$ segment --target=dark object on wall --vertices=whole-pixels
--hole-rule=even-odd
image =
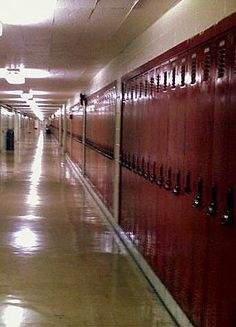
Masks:
[[[186,176],[185,185],[185,189],[184,187],[185,193],[189,194],[191,192],[190,179],[190,172],[188,172]]]
[[[211,191],[211,200],[209,205],[207,209],[207,214],[211,216],[215,216],[216,215],[217,207],[216,201],[217,196],[217,192],[216,185],[213,185]]]
[[[160,166],[160,172],[156,182],[159,187],[160,185],[160,188],[163,184],[163,166]]]
[[[176,174],[176,184],[172,191],[174,195],[179,195],[180,193],[180,171],[178,170]]]
[[[232,225],[233,221],[233,211],[234,209],[233,204],[234,193],[233,195],[233,190],[234,189],[230,188],[227,193],[227,199],[226,208],[224,213],[222,217],[221,224],[226,225]]]
[[[11,150],[10,151],[14,150],[14,130],[12,129],[8,129],[6,135],[6,149],[7,151]]]
[[[197,193],[194,199],[193,203],[193,207],[197,208],[201,208],[202,206],[202,178],[200,177],[198,178],[197,187]]]
[[[171,168],[168,169],[167,177],[166,181],[164,185],[165,190],[170,191],[171,189],[172,182],[171,181],[172,171],[171,173]]]
[[[80,102],[81,106],[86,106],[87,104],[87,99],[85,94],[81,93],[80,94]]]

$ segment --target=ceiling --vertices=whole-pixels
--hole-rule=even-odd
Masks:
[[[25,68],[40,69],[49,71],[49,76],[42,78],[26,78],[25,84],[17,85],[10,84],[4,79],[0,77],[0,103],[10,106],[26,114],[34,115],[26,101],[21,98],[20,93],[32,90],[35,101],[45,117],[49,116],[81,90],[85,89],[92,77],[113,58],[119,54],[131,41],[146,29],[175,4],[178,0],[57,0],[55,8],[51,16],[41,23],[28,25],[3,25],[3,34],[0,40],[0,69],[13,64],[23,64]],[[1,5],[0,7],[0,20],[1,18]]]

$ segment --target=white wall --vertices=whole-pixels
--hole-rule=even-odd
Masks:
[[[172,8],[159,19],[141,35],[134,40],[119,56],[114,59],[103,69],[99,72],[91,82],[90,86],[86,93],[90,94],[98,90],[136,68],[185,40],[186,40],[203,31],[236,11],[236,0],[182,0],[177,5]],[[79,94],[73,99],[72,103],[79,102]]]

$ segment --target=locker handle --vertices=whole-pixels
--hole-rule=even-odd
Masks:
[[[150,182],[152,183],[156,181],[156,163],[154,160],[152,168],[152,173],[150,173]]]
[[[140,175],[141,177],[142,173],[140,167],[140,161],[138,156],[137,159],[137,169],[136,167],[138,175]]]
[[[217,197],[217,189],[215,184],[214,184],[211,189],[211,198],[210,203],[207,209],[207,214],[210,216],[215,216],[217,211],[217,203],[216,205],[217,199],[216,201]]]
[[[130,170],[131,170],[131,162],[130,153],[128,153],[126,164],[126,168]]]
[[[141,166],[140,168],[140,164],[138,164],[139,168],[138,166],[138,174],[139,176],[143,176],[144,170],[144,158],[142,158],[141,165]],[[139,159],[138,162],[139,163]]]
[[[159,176],[156,181],[157,185],[161,187],[163,184],[163,166],[161,165],[160,167]]]
[[[144,174],[144,178],[148,180],[150,180],[150,158],[147,162],[146,168]]]
[[[145,161],[144,157],[142,157],[141,168],[141,176],[144,176],[145,174]]]
[[[126,155],[124,152],[122,156],[122,160],[121,163],[122,161],[122,166],[125,167],[126,165]]]
[[[171,168],[168,169],[167,179],[164,186],[165,190],[169,191],[170,189],[171,191],[171,184],[172,186],[171,179]]]
[[[197,193],[194,199],[193,203],[193,207],[197,208],[201,208],[202,206],[202,178],[200,177],[198,178],[197,189]]]
[[[189,194],[191,192],[190,179],[190,171],[188,171],[186,176],[185,185],[185,189],[184,187],[185,193]]]
[[[222,215],[221,224],[226,225],[232,225],[233,221],[234,202],[234,192],[232,188],[229,188],[227,194],[226,204],[226,208],[224,214]]]
[[[128,165],[128,155],[126,154],[124,154],[124,165],[127,169]]]
[[[178,195],[180,194],[180,171],[178,170],[176,174],[176,184],[173,189],[172,193],[177,196]]]
[[[132,171],[132,163],[131,156],[129,153],[128,167],[128,169]]]
[[[137,173],[136,164],[136,157],[133,153],[132,160],[132,171],[135,173]]]

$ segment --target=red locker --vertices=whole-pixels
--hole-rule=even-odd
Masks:
[[[236,57],[235,40],[235,31],[229,29],[234,20],[230,19],[161,56],[124,78],[127,90],[134,89],[133,94],[128,91],[124,101],[122,121],[122,161],[121,190],[121,207],[120,224],[186,313],[195,326],[236,326],[235,299],[236,283],[234,277],[236,270],[236,261],[233,250],[235,246],[235,227],[233,221],[235,214],[235,132],[236,120],[234,108],[235,104]]]
[[[88,105],[86,109],[86,130],[85,167],[85,173],[95,188],[95,190],[108,208],[112,213],[113,207],[113,170],[114,140],[115,126],[116,96],[116,87],[114,82],[112,84],[92,95],[88,99]]]

